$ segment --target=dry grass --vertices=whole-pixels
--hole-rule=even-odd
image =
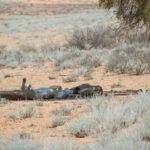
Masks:
[[[120,28],[117,29],[113,28],[105,28],[98,26],[94,26],[96,27],[88,27],[85,29],[75,29],[70,39],[67,39],[68,44],[65,46],[70,47],[76,47],[82,50],[87,50],[95,48],[104,48],[111,49],[119,45],[121,45],[125,43],[140,43],[144,45],[145,47],[147,46],[148,48],[149,44],[150,36],[150,31],[145,29],[138,29]]]
[[[37,111],[35,105],[33,104],[31,104],[27,107],[21,107],[23,106],[16,107],[16,109],[12,111],[8,111],[7,109],[6,114],[7,115],[9,115],[7,116],[14,120],[19,119],[24,119],[33,117],[37,115]]]
[[[29,28],[25,29],[24,27],[30,27],[31,31],[35,30],[35,24],[39,30],[40,29],[44,30],[51,29],[55,30],[59,34],[67,31],[69,35],[64,46],[60,47],[58,42],[55,44],[50,42],[43,45],[39,48],[32,45],[21,45],[18,50],[8,50],[7,46],[3,45],[0,46],[0,67],[10,67],[15,68],[20,66],[25,67],[30,65],[33,66],[39,66],[48,61],[52,61],[56,68],[62,70],[70,68],[75,70],[75,74],[72,74],[63,79],[64,82],[77,82],[79,74],[83,76],[87,79],[92,79],[92,73],[94,69],[102,65],[106,67],[107,71],[113,71],[119,73],[126,73],[139,75],[150,72],[150,55],[149,51],[150,31],[143,28],[139,29],[117,28],[105,28],[92,25],[99,22],[97,17],[93,17],[99,15],[101,11],[94,10],[88,13],[87,9],[83,14],[82,11],[86,9],[97,8],[97,5],[45,5],[12,3],[4,5],[0,10],[1,14],[16,15],[35,15],[34,23],[32,23],[32,18],[23,16],[14,18],[15,22],[21,18],[28,19],[17,28],[12,22],[7,20],[9,17],[4,17],[4,21],[3,27],[8,33],[12,32],[29,32]],[[57,126],[60,132],[62,129],[69,140],[64,142],[46,142],[41,141],[37,143],[34,142],[27,133],[23,132],[9,138],[0,136],[0,149],[5,150],[46,150],[50,149],[55,150],[124,150],[149,150],[150,132],[150,113],[149,109],[150,105],[150,93],[143,90],[138,96],[119,100],[115,97],[102,97],[98,96],[80,101],[78,109],[86,106],[86,110],[80,112],[76,114],[76,110],[68,105],[64,105],[51,113],[53,114],[52,127],[56,128],[51,130],[57,131]],[[36,106],[46,114],[45,109],[46,106],[42,107],[44,102],[36,102],[35,105],[30,105],[26,107],[17,107],[13,110],[7,110],[6,115],[16,121],[9,120],[8,125],[12,123],[19,123],[26,118],[31,118],[37,115]],[[55,19],[56,16],[49,18],[48,26],[38,19],[47,19],[44,15],[68,14],[69,13],[76,13],[76,15],[60,15],[60,20]],[[72,136],[76,141],[76,138],[92,138],[95,142],[90,141],[90,143],[87,142],[83,145],[71,141]],[[78,22],[82,22],[76,25],[82,25],[82,29],[77,29],[73,30],[73,25]],[[2,107],[7,103],[5,100],[0,98],[0,103]],[[113,89],[120,85],[118,84],[112,86]],[[51,18],[56,21],[51,24]],[[49,79],[53,79],[56,77],[52,75]],[[104,14],[102,10],[102,16],[106,16]],[[35,16],[40,14],[44,16]],[[5,78],[3,74],[1,79]],[[91,27],[87,27],[88,23]],[[102,21],[106,22],[104,18]]]
[[[62,78],[63,82],[66,82],[64,83],[69,82],[76,82],[78,78],[78,75],[74,74],[67,76]]]
[[[3,15],[7,14],[10,15],[31,15],[29,16],[36,15],[51,15],[68,14],[73,14],[78,12],[82,12],[83,10],[94,9],[98,8],[98,5],[96,4],[69,4],[52,4],[54,5],[48,4],[37,4],[31,3],[33,4],[19,3],[1,3],[5,5],[2,8],[1,6],[0,14]],[[18,11],[15,11],[16,10]]]
[[[41,106],[45,106],[44,105],[43,101],[37,101],[36,104],[36,106],[43,107]]]
[[[69,47],[73,47],[73,46],[78,48],[82,50],[86,50],[94,48],[108,48],[113,46],[114,43],[115,45],[115,39],[117,36],[114,30],[112,29],[104,29],[98,26],[94,26],[96,27],[87,28],[83,30],[81,29],[75,29],[70,39],[67,40],[68,44],[65,46]]]
[[[27,138],[21,138],[23,137],[19,134],[14,134],[12,137],[12,139],[7,138],[2,136],[1,139],[2,140],[0,144],[0,149],[5,150],[21,150],[19,149],[24,150],[41,150],[41,145],[38,143],[33,143],[31,144]]]
[[[136,124],[141,123],[141,119],[143,119],[143,121],[146,116],[148,117],[150,112],[149,111],[149,107],[150,103],[149,99],[150,93],[146,93],[145,91],[141,93],[133,100],[128,100],[126,99],[116,106],[115,107],[112,100],[112,102],[106,98],[104,97],[97,97],[87,101],[86,103],[89,107],[89,110],[88,117],[84,116],[81,116],[81,117],[74,120],[69,124],[67,128],[68,132],[76,136],[80,135],[80,131],[82,136],[83,132],[85,136],[91,135],[95,135],[103,137],[103,136],[108,135],[114,136],[115,135],[122,130],[126,128],[129,128]],[[143,126],[149,134],[149,126],[147,122],[145,122]],[[144,140],[144,135],[148,138],[148,133],[147,136],[145,130],[141,130],[143,131],[143,138]],[[138,133],[138,129],[137,131],[136,135]],[[114,99],[113,96],[112,99]]]
[[[70,106],[66,105],[59,108],[52,113],[55,115],[52,121],[52,127],[56,127],[61,126],[69,133],[68,138],[72,135],[78,138],[86,138],[89,136],[95,138],[96,142],[94,143],[89,143],[82,145],[76,143],[73,147],[72,141],[68,142],[67,147],[65,147],[63,143],[47,142],[42,143],[40,141],[38,146],[39,150],[45,150],[53,148],[55,150],[60,150],[63,148],[79,150],[85,150],[100,149],[104,150],[106,149],[111,150],[109,149],[116,150],[124,149],[135,150],[149,150],[149,145],[148,143],[150,139],[149,136],[150,127],[149,123],[149,119],[150,110],[149,112],[150,102],[150,92],[143,91],[135,97],[129,97],[124,99],[118,100],[114,97],[94,97],[90,99],[79,101],[79,105],[82,106],[86,105],[87,107],[86,111],[82,112],[82,114],[75,116],[72,120],[68,119],[66,120],[66,115],[70,115]],[[37,148],[35,142],[30,143],[28,134],[24,133],[20,133],[19,135],[15,137],[13,135],[12,139],[8,139],[1,136],[0,148],[4,150],[10,150],[9,147],[11,147],[11,150],[16,150],[19,146],[19,148],[24,150],[24,146],[26,149],[33,150]]]
[[[65,116],[67,116],[71,114],[72,108],[70,105],[62,105],[62,106],[53,111],[52,110],[53,118],[52,127],[54,128],[58,126],[61,126],[65,124],[66,120]]]
[[[91,27],[80,29],[75,30],[72,35],[68,40],[66,45],[60,48],[59,44],[47,43],[39,48],[37,48],[31,45],[22,45],[18,48],[21,50],[9,50],[1,51],[0,56],[0,67],[4,67],[8,66],[14,68],[20,66],[25,67],[29,65],[36,66],[40,66],[47,61],[50,61],[54,63],[56,67],[60,69],[60,70],[68,68],[75,69],[79,68],[76,74],[85,76],[85,79],[92,79],[92,78],[90,73],[96,68],[102,65],[106,66],[107,71],[114,71],[118,73],[124,73],[140,75],[145,73],[149,73],[150,69],[149,55],[149,46],[150,32],[145,29],[139,29],[117,28],[119,29],[111,28],[103,28],[99,26]],[[70,77],[66,77],[69,79],[64,79],[64,82],[73,82],[77,80],[77,76],[76,78],[75,75],[70,75]],[[56,77],[50,76],[49,79],[53,79]]]
[[[146,116],[143,121],[141,127],[140,132],[140,136],[142,140],[146,141],[150,141],[150,123],[149,119],[150,119],[148,116]]]
[[[66,116],[70,114],[73,108],[69,105],[62,105],[62,106],[52,112],[54,116],[55,115],[61,115]]]
[[[0,104],[8,104],[9,102],[7,99],[3,98],[0,97]]]
[[[71,121],[71,123],[67,125],[67,131],[71,134],[78,138],[82,138],[86,137],[91,134],[93,133],[93,127],[94,121],[89,118],[88,118],[84,116],[83,116],[79,118]]]
[[[55,116],[54,118],[53,116],[52,128],[57,128],[55,127],[60,126],[64,125],[64,124],[66,120],[63,116]]]
[[[106,66],[106,68],[108,71],[112,71],[124,74],[125,73],[139,75],[150,72],[150,54],[148,48],[141,48],[137,46],[139,45],[124,45],[115,49],[111,52],[110,57]]]

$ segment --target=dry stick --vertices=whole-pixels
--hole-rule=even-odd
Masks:
[[[121,96],[132,95],[136,95],[143,90],[140,89],[138,90],[124,90],[118,91],[112,90],[108,91],[104,91],[104,95],[106,96],[112,94],[114,94],[116,96]],[[150,90],[145,90],[148,91]]]

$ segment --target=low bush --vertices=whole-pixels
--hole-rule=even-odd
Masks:
[[[66,145],[66,141],[61,141],[63,140],[56,142],[52,142],[44,140],[44,142],[43,143],[39,142],[33,142],[35,141],[30,142],[29,139],[19,137],[21,136],[17,134],[18,135],[14,134],[11,139],[9,139],[3,136],[0,137],[0,149],[3,150],[107,150],[127,150],[125,149],[132,150],[149,150],[150,148],[149,144],[145,142],[133,137],[129,135],[122,138],[116,139],[112,141],[109,140],[107,144],[102,143],[98,142],[94,142],[87,143],[83,145],[82,143],[82,145],[77,142],[71,141],[73,142],[67,142],[67,144]]]
[[[34,116],[36,116],[37,112],[35,106],[36,105],[31,104],[27,107],[24,107],[20,106],[15,109],[15,110],[8,112],[5,113],[11,118],[15,120],[17,119],[21,119],[30,118]]]
[[[67,76],[62,78],[63,82],[66,82],[64,83],[69,82],[76,82],[78,78],[78,75],[74,74],[70,75]]]
[[[141,126],[140,131],[140,136],[142,140],[146,141],[150,141],[150,122],[149,113],[144,119]]]
[[[104,29],[98,26],[94,26],[96,27],[90,27],[92,28],[87,27],[87,28],[83,30],[81,29],[75,29],[70,39],[67,39],[67,47],[71,47],[73,46],[78,48],[82,50],[86,50],[94,48],[101,48],[110,47],[115,43],[115,39],[116,37],[115,33],[113,29]]]
[[[69,142],[67,140],[67,144],[66,141],[61,141],[63,140],[56,142],[47,142],[44,144],[43,145],[43,149],[41,150],[81,150],[81,145],[77,142],[73,141]]]
[[[69,105],[64,105],[60,107],[52,112],[54,115],[61,115],[66,116],[70,114],[72,110],[72,107]]]
[[[40,107],[44,106],[44,105],[43,101],[38,101],[37,103],[36,101],[36,106],[40,106]]]
[[[150,147],[148,143],[145,142],[140,140],[140,139],[132,137],[131,135],[127,135],[129,136],[125,136],[121,138],[113,140],[110,140],[106,142],[108,144],[105,144],[105,142],[101,143],[99,142],[92,144],[94,143],[90,144],[87,144],[84,149],[85,150],[128,150],[126,149],[131,150],[149,150]]]
[[[150,93],[144,91],[140,93],[139,94],[135,99],[122,101],[122,103],[117,105],[115,104],[114,106],[113,101],[108,100],[106,97],[102,97],[98,96],[86,101],[87,105],[89,108],[89,112],[88,117],[82,117],[72,121],[67,127],[67,131],[75,136],[79,137],[80,136],[87,136],[93,134],[97,136],[101,136],[102,137],[110,134],[111,136],[126,128],[128,128],[137,123],[140,123],[143,118],[143,116],[148,116],[149,112],[150,102],[149,97],[150,99]],[[149,132],[149,128],[150,127],[146,128],[146,131]],[[114,97],[111,98],[116,101]]]
[[[126,101],[126,103],[122,103],[122,104],[115,107],[114,108],[113,103],[111,103],[105,98],[101,97],[93,99],[90,101],[89,106],[91,109],[92,115],[91,115],[94,120],[95,120],[97,124],[96,126],[98,130],[97,129],[97,134],[98,132],[102,133],[105,132],[112,133],[112,134],[123,128],[126,128],[140,121],[141,117],[142,119],[145,113],[145,116],[149,111],[150,102],[149,97],[150,97],[150,93],[144,91],[140,93],[139,94],[134,100],[130,101]]]
[[[75,29],[70,39],[67,39],[67,47],[76,47],[82,50],[86,50],[96,48],[113,48],[117,46],[121,45],[125,43],[142,43],[144,47],[145,46],[149,47],[150,33],[150,31],[146,29],[140,28],[131,29],[127,27],[121,27],[117,29],[113,28],[103,28],[99,26],[96,26],[92,27],[88,27],[85,29]]]
[[[96,131],[94,131],[95,124],[94,120],[93,120],[90,118],[88,118],[84,116],[83,116],[79,118],[71,121],[71,123],[67,125],[67,131],[71,134],[78,138],[83,138],[92,134]]]
[[[20,135],[18,134],[14,134],[11,139],[5,138],[6,137],[1,137],[0,144],[0,149],[3,150],[41,150],[41,145],[38,143],[31,143],[28,139],[20,137]]]
[[[7,104],[9,101],[7,99],[3,98],[0,97],[0,104]]]
[[[146,73],[149,73],[150,71],[149,67],[150,61],[150,54],[148,50],[149,49],[142,49],[138,47],[135,45],[124,45],[115,49],[111,52],[110,56],[106,65],[106,70],[109,71],[113,71],[115,72],[125,74],[123,73],[139,75]]]
[[[55,128],[55,127],[64,125],[65,121],[66,121],[64,117],[62,116],[57,116],[53,117],[52,127]]]

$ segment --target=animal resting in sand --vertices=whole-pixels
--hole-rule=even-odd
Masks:
[[[141,89],[137,90],[132,90],[114,91],[115,90],[107,91],[103,91],[102,87],[100,86],[93,86],[89,84],[82,84],[78,86],[74,87],[70,89],[65,89],[63,90],[61,86],[52,86],[48,88],[46,88],[32,89],[32,86],[30,84],[27,88],[26,83],[27,79],[25,78],[23,78],[21,88],[21,90],[10,90],[0,91],[0,97],[6,98],[10,100],[25,100],[44,99],[51,100],[56,99],[69,99],[81,97],[90,97],[94,95],[104,95],[106,96],[110,94],[115,94],[113,95],[118,96],[135,95],[142,91]],[[146,90],[146,91],[150,91],[150,90]]]
[[[74,87],[70,89],[65,89],[63,90],[61,86],[51,86],[48,88],[44,88],[32,89],[32,85],[26,86],[27,79],[25,78],[22,79],[21,90],[4,91],[0,91],[0,97],[3,97],[12,100],[26,100],[43,99],[70,99],[80,97],[89,97],[97,94],[101,95],[103,94],[103,90],[101,86],[93,86],[89,84],[84,84]]]

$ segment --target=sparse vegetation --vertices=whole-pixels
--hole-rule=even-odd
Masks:
[[[93,79],[91,73],[90,72],[86,72],[88,73],[84,74],[85,79],[88,80],[92,80]]]
[[[81,29],[75,29],[73,33],[71,38],[69,40],[68,38],[68,43],[67,47],[76,47],[82,50],[87,50],[95,48],[107,48],[112,47],[113,44],[115,44],[115,38],[117,37],[115,31],[116,30],[110,29],[103,29],[102,27],[96,26],[95,27],[87,28],[83,30]]]
[[[70,142],[67,142],[67,145],[66,142],[67,141],[59,141],[57,142],[51,142],[47,143],[43,146],[43,150],[48,150],[46,149],[53,150],[80,150],[80,144],[79,143],[74,141]]]
[[[10,74],[6,74],[5,77],[5,78],[9,78],[14,76]]]
[[[37,50],[34,46],[30,45],[20,45],[19,49],[22,51],[26,52],[27,53],[31,53],[34,52],[32,53],[37,52]]]
[[[57,109],[53,111],[52,110],[53,118],[52,127],[62,126],[66,121],[66,118],[63,116],[67,116],[70,115],[71,111],[72,111],[72,107],[69,105],[63,105]]]
[[[125,73],[139,75],[150,72],[149,67],[150,62],[149,61],[149,53],[148,48],[140,48],[135,45],[123,45],[125,46],[121,46],[112,51],[112,52],[109,59],[107,64],[106,67],[108,71],[114,71],[120,73]]]
[[[19,119],[24,119],[29,118],[35,116],[36,116],[37,112],[35,106],[36,105],[31,104],[27,107],[21,107],[23,106],[16,107],[16,109],[12,111],[6,112],[7,115],[14,120]]]
[[[39,86],[37,82],[42,82],[44,79],[44,85],[58,84],[62,76],[61,86],[63,87],[62,82],[68,87],[76,85],[76,83],[66,83],[69,82],[75,82],[81,79],[82,81],[91,80],[86,82],[93,84],[103,84],[105,81],[100,82],[101,76],[104,70],[107,80],[111,74],[106,75],[107,72],[116,72],[112,75],[121,74],[138,75],[146,74],[144,77],[150,72],[150,30],[144,26],[140,28],[136,26],[132,29],[127,26],[122,26],[115,16],[113,12],[117,8],[111,9],[108,13],[103,9],[97,9],[96,4],[88,5],[60,5],[38,4],[30,4],[6,2],[0,2],[0,34],[1,41],[0,50],[0,68],[2,72],[0,76],[0,82],[4,85],[7,81],[13,84],[12,79],[17,80],[26,74],[34,88]],[[96,96],[83,99],[79,102],[68,99],[67,101],[58,100],[50,102],[36,101],[31,106],[29,100],[20,106],[20,101],[10,102],[7,108],[8,101],[4,98],[0,98],[0,107],[2,119],[0,117],[0,130],[6,137],[0,135],[0,150],[150,150],[150,93],[143,90],[136,96],[127,97],[118,99],[114,96]],[[110,88],[122,88],[122,75],[111,85],[110,81],[111,77],[107,82],[107,88],[103,87],[104,91]],[[101,0],[101,2],[107,1],[122,2],[126,2],[129,0]],[[11,137],[12,130],[19,130],[19,132]],[[133,20],[125,20],[132,24],[136,23],[133,15]],[[46,72],[46,77],[41,77],[41,71],[44,75],[43,67]],[[51,133],[47,139],[47,127]],[[130,5],[126,5],[126,11],[131,9]],[[143,83],[144,87],[149,87],[148,83]],[[36,108],[39,108],[42,112],[37,112]],[[47,123],[48,119],[49,116],[51,124]],[[72,139],[82,143],[72,142]],[[15,82],[14,86],[20,84]],[[31,78],[36,75],[37,77],[33,79]],[[124,85],[125,81],[123,79],[123,89]],[[41,118],[31,118],[37,116]],[[76,139],[78,138],[88,138],[86,139]],[[37,138],[39,142],[34,142]],[[33,67],[42,67],[36,69]],[[47,111],[53,111],[49,114]],[[10,131],[8,134],[6,128]],[[148,14],[145,19],[149,18]],[[9,68],[17,68],[14,70]],[[58,79],[58,82],[54,82]],[[51,141],[56,140],[56,142]]]
[[[7,104],[9,101],[7,99],[3,98],[0,97],[0,104]]]
[[[59,115],[57,116],[63,115],[61,116],[66,116],[70,114],[72,110],[72,107],[69,105],[62,105],[62,106],[52,112],[54,115]]]
[[[73,76],[81,75],[86,74],[91,72],[93,68],[101,66],[102,59],[103,53],[102,51],[93,50],[88,52],[84,51],[80,51],[80,50],[74,47],[73,47],[65,49],[57,50],[56,50],[53,55],[54,56],[53,59],[54,64],[61,69],[72,68],[72,69],[76,68],[76,69],[80,68],[79,70],[75,71],[75,72]],[[70,78],[73,79],[72,77]],[[71,76],[73,75],[69,75]],[[68,78],[67,76],[66,78]]]
[[[77,77],[79,77],[75,74],[73,74],[62,78],[63,82],[76,82],[77,81]]]
[[[0,45],[0,53],[5,50],[6,50],[6,45]]]
[[[147,116],[146,116],[143,121],[141,127],[140,132],[140,136],[142,140],[146,141],[150,141],[150,118]]]
[[[105,29],[99,26],[94,26],[96,27],[88,27],[85,29],[75,29],[70,39],[68,39],[68,43],[67,47],[76,47],[81,50],[87,50],[95,48],[104,48],[111,49],[123,44],[127,43],[139,43],[144,44],[148,46],[149,45],[150,31],[142,28],[134,29],[130,29],[127,27],[113,28],[105,28]]]
[[[18,134],[14,134],[11,139],[10,139],[3,137],[0,138],[1,140],[0,145],[0,149],[3,150],[41,150],[41,145],[38,143],[30,143],[30,141],[28,139],[24,138],[23,138]]]
[[[64,125],[64,124],[66,120],[63,116],[54,116],[53,118],[52,127],[55,128],[55,127]]]
[[[90,73],[93,69],[102,65],[106,66],[107,71],[114,71],[120,73],[124,73],[140,75],[145,73],[149,73],[150,69],[149,54],[148,50],[150,45],[149,44],[150,34],[149,30],[143,29],[145,28],[130,29],[126,27],[114,28],[105,28],[98,26],[89,27],[75,30],[70,38],[68,39],[66,47],[59,48],[56,44],[48,44],[41,46],[41,49],[30,46],[26,46],[24,45],[20,46],[21,51],[17,50],[9,51],[10,50],[1,51],[0,56],[0,66],[9,66],[14,68],[20,65],[24,67],[30,65],[36,66],[40,65],[48,60],[53,62],[57,68],[61,69],[72,68],[72,69],[77,68],[82,68],[82,70],[80,69],[77,74],[80,75],[80,73],[85,75],[86,77],[88,73],[90,75],[86,79],[91,79]],[[74,74],[63,78],[63,82],[75,82],[77,79],[77,75]],[[49,79],[54,79],[54,76],[49,76]]]
[[[116,88],[121,88],[123,86],[119,83],[116,83],[111,85],[111,89]]]
[[[20,133],[16,133],[16,137],[17,135],[22,139],[30,139],[30,134],[31,136],[30,132],[18,132]]]
[[[84,145],[84,146],[80,144],[77,142],[69,142],[66,144],[67,143],[62,141],[60,142],[44,142],[44,144],[37,142],[39,143],[34,142],[30,143],[31,142],[27,139],[23,139],[19,137],[21,136],[16,135],[14,136],[13,136],[11,140],[4,137],[2,137],[2,141],[0,143],[0,148],[3,150],[24,150],[48,150],[46,149],[53,150],[93,150],[97,149],[106,150],[104,149],[113,150],[120,150],[120,149],[124,150],[128,149],[129,150],[149,150],[150,147],[148,143],[139,140],[139,139],[137,140],[131,136],[129,137],[124,137],[105,145],[102,145],[98,142],[97,142],[93,144],[92,143]]]
[[[79,118],[75,120],[74,120],[69,124],[67,126],[67,131],[73,135],[78,138],[83,138],[93,133],[93,129],[95,125],[94,120],[93,120],[90,118],[83,116]]]
[[[139,121],[144,114],[146,115],[148,111],[149,111],[147,106],[149,106],[150,105],[149,101],[150,103],[148,96],[149,98],[149,93],[142,92],[144,93],[140,93],[138,97],[137,97],[132,101],[128,101],[124,104],[120,105],[117,106],[119,107],[115,107],[111,104],[107,104],[109,103],[111,103],[105,99],[105,101],[102,97],[100,101],[100,99],[95,99],[95,101],[91,101],[92,104],[88,105],[90,106],[93,113],[93,115],[94,119],[98,122],[99,126],[99,128],[101,132],[107,130],[108,133],[109,131],[112,133],[116,132],[121,129],[124,128],[131,126],[133,124],[134,124]],[[107,103],[106,108],[105,106],[106,102]]]
[[[43,101],[40,101],[36,102],[36,105],[41,107],[44,106]]]
[[[55,15],[70,14],[75,14],[83,11],[84,10],[88,11],[86,10],[96,9],[98,8],[97,4],[85,4],[85,3],[81,5],[77,4],[72,5],[66,4],[61,5],[56,4],[50,5],[52,4],[43,4],[45,3],[39,4],[41,3],[37,4],[33,3],[31,5],[24,3],[16,3],[15,6],[13,2],[11,3],[1,2],[2,7],[3,6],[0,11],[1,14],[4,15],[7,13],[9,15],[25,15],[34,16],[42,14],[51,16]],[[14,13],[14,8],[16,11],[16,9],[19,11],[15,12]],[[40,10],[39,8],[40,6]],[[25,8],[27,9],[24,9]]]
[[[88,136],[95,138],[97,142],[92,144],[92,142],[83,146],[79,145],[76,145],[77,150],[97,149],[111,149],[115,150],[126,149],[132,150],[136,149],[143,150],[149,150],[149,144],[146,142],[149,141],[149,121],[150,93],[143,90],[138,96],[130,98],[123,99],[118,103],[116,97],[96,97],[86,100],[81,100],[85,103],[81,103],[88,107],[87,111],[80,116],[78,116],[72,120],[69,120],[70,122],[65,123],[65,118],[64,117],[62,112],[64,112],[64,107],[61,111],[57,111],[53,114],[56,115],[52,123],[52,127],[61,126],[65,124],[67,132],[78,138],[84,138]],[[33,141],[31,144],[28,140],[29,136],[25,133],[20,133],[15,139],[14,137],[10,140],[5,138],[1,138],[0,143],[0,148],[3,148],[3,150],[8,150],[8,144],[15,150],[18,148],[23,149],[25,145],[21,145],[25,143],[29,150],[31,146],[33,150],[35,145]],[[44,142],[46,143],[40,143],[39,148],[43,150],[49,149],[53,148],[57,150],[62,149],[63,145],[58,142],[57,144]],[[71,145],[68,143],[69,149],[72,149]],[[68,116],[68,112],[63,114]],[[12,143],[14,144],[14,147],[12,147]],[[19,141],[20,145],[17,145]],[[112,141],[113,138],[113,143]]]
[[[138,95],[134,100],[125,100],[126,102],[123,101],[120,105],[116,106],[113,106],[114,104],[110,102],[107,98],[103,97],[98,97],[94,98],[89,101],[87,101],[87,105],[90,107],[88,117],[82,117],[72,121],[67,127],[67,131],[77,137],[83,137],[94,134],[95,135],[102,137],[111,134],[109,135],[113,136],[117,133],[125,128],[129,128],[133,125],[137,123],[140,123],[143,118],[143,116],[148,116],[149,112],[149,107],[150,103],[149,99],[150,95],[144,91]],[[143,134],[147,133],[143,129]],[[145,135],[145,137],[149,137],[146,134]],[[148,132],[149,128],[150,127],[147,128]]]

